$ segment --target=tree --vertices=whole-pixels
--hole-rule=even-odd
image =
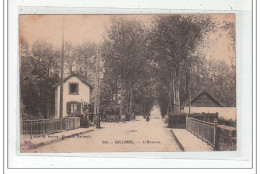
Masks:
[[[230,52],[233,52],[233,55],[230,56],[231,68],[231,73],[230,86],[231,92],[233,95],[231,96],[235,96],[236,92],[236,56],[235,52],[236,48],[236,31],[235,22],[224,21],[224,25],[220,28],[228,32],[228,38],[232,39],[229,45],[228,44]],[[236,104],[236,97],[232,97],[232,106],[235,106]]]
[[[209,68],[208,72],[210,72],[210,83],[208,83],[208,87],[209,91],[219,98],[222,102],[224,104],[227,106],[235,106],[236,104],[236,92],[234,89],[235,86],[234,85],[232,80],[233,76],[232,68],[226,64],[223,60],[211,59],[208,62],[208,68]]]
[[[197,16],[172,15],[170,16],[160,16],[156,18],[152,31],[150,35],[151,40],[149,45],[151,52],[151,57],[153,62],[156,63],[156,67],[158,72],[157,79],[166,85],[168,90],[168,112],[180,112],[180,99],[181,73],[182,67],[191,67],[192,61],[191,57],[195,50],[197,46],[203,37],[203,33],[207,32],[210,28],[211,24],[210,19]],[[188,71],[189,71],[189,68],[184,68]]]
[[[94,82],[95,74],[96,52],[97,54],[97,45],[93,43],[89,42],[84,42],[84,43],[76,47],[75,50],[76,54],[75,55],[75,60],[76,68],[75,73],[79,74],[83,77],[89,81],[93,83]]]
[[[52,115],[54,115],[54,90],[52,87],[52,85],[58,82],[57,66],[55,65],[57,61],[56,59],[58,55],[55,55],[56,52],[51,45],[43,41],[37,41],[33,43],[32,48],[30,55],[21,56],[21,71],[20,78],[21,100],[25,108],[24,110],[29,114],[33,115],[37,118],[48,118]],[[23,53],[28,51],[22,50]],[[28,48],[23,46],[22,46],[22,48]]]
[[[110,29],[106,31],[106,35],[104,43],[102,48],[103,52],[102,57],[104,61],[105,71],[106,74],[110,73],[110,77],[114,77],[116,85],[118,89],[118,94],[116,91],[115,96],[119,95],[120,99],[120,115],[124,114],[123,113],[123,107],[125,104],[125,110],[126,114],[130,115],[133,109],[134,94],[137,83],[143,73],[144,69],[144,65],[146,61],[143,53],[146,39],[146,35],[143,28],[139,22],[132,20],[127,20],[122,18],[113,20],[112,25]]]

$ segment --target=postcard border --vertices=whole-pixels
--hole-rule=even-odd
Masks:
[[[3,59],[3,74],[4,80],[6,76],[7,78],[7,89],[6,87],[7,93],[7,104],[6,102],[7,111],[6,109],[7,115],[7,127],[8,128],[9,119],[8,118],[8,107],[9,109],[8,94],[9,94],[8,87],[9,82],[8,75],[8,65],[9,67],[8,60],[9,55],[8,46],[9,41],[8,43],[9,38],[8,33],[9,19],[8,14],[9,8],[9,4],[7,1],[7,12],[4,9],[3,12],[4,14],[7,13],[7,31],[6,30],[7,38],[7,42],[6,40],[7,46],[6,45],[7,51],[7,66],[5,70],[5,59]],[[7,168],[8,169],[122,169],[120,168],[9,168],[8,162],[9,150],[9,145],[7,140]],[[252,167],[250,168],[205,168],[208,169],[253,169],[254,159],[253,137],[252,139]],[[206,169],[204,168],[144,168],[147,169]],[[4,105],[5,98],[5,94],[4,96],[5,90],[5,83],[3,83],[3,97],[4,95],[3,102],[3,115],[5,114],[5,103]],[[256,8],[254,11],[253,5],[253,0],[252,1],[252,29],[253,31],[253,21],[254,23],[253,14],[255,12],[257,14]],[[254,78],[253,74],[254,74],[253,64],[254,60],[253,56],[252,54],[252,84],[253,82]],[[5,141],[3,141],[3,163],[4,165],[5,153],[4,154],[5,147]],[[3,117],[3,136],[5,136],[5,118]],[[257,58],[256,60],[256,95],[257,93]],[[258,133],[255,133],[256,139],[256,153],[257,151],[257,134]],[[254,136],[254,126],[252,126],[252,136]],[[257,132],[257,117],[256,117],[256,121],[255,125],[256,131]],[[252,113],[252,125],[254,125],[253,122],[254,118],[253,120],[254,115],[253,112]],[[254,88],[253,83],[252,86],[252,96],[254,92]],[[4,48],[4,44],[3,47],[3,56],[5,56]],[[9,136],[8,129],[7,130],[7,139],[8,139]],[[130,169],[143,169],[141,168],[129,168]],[[5,33],[5,26],[3,26],[4,33],[3,36]],[[252,52],[253,54],[254,49],[253,45],[252,48]],[[252,106],[252,111],[254,110],[254,104]],[[252,39],[254,34],[252,31],[252,32]],[[5,71],[7,71],[7,75],[5,75]],[[257,116],[257,106],[256,108],[256,114]],[[5,165],[4,166],[3,171],[5,171]],[[252,98],[252,103],[254,103],[253,99],[253,97]],[[3,2],[3,7],[5,4],[3,0]],[[256,163],[257,161],[257,154],[256,156]],[[5,15],[3,15],[3,16],[5,20]],[[257,48],[256,50],[256,56],[257,54]],[[256,172],[257,170],[257,164],[256,166]],[[5,40],[2,41],[5,43]],[[256,34],[257,36],[257,32],[256,30]],[[256,102],[257,104],[257,100],[256,98]],[[124,168],[124,169],[128,169],[128,168]],[[257,16],[256,19],[257,21]],[[257,45],[257,40],[256,43]]]

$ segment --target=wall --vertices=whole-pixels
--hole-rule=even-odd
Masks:
[[[63,117],[67,116],[67,102],[71,101],[75,101],[79,102],[83,101],[84,102],[90,103],[90,87],[83,83],[76,77],[70,77],[63,85]],[[70,95],[69,92],[69,83],[72,83],[70,82],[74,82],[79,84],[79,95]],[[59,109],[60,103],[60,86],[58,86],[57,89],[57,115],[54,117],[58,118],[59,116],[60,107]]]
[[[221,151],[235,151],[236,149],[236,143],[237,145],[236,138],[236,128],[228,126],[222,125],[218,125],[216,131],[216,150]]]
[[[236,107],[191,107],[191,113],[203,113],[201,112],[210,113],[214,113],[218,112],[219,116],[220,117],[224,117],[222,118],[236,120]],[[183,112],[188,113],[189,113],[189,107],[184,107],[184,108]]]

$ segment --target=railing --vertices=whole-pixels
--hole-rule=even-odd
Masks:
[[[216,132],[217,122],[212,123],[204,121],[203,121],[189,117],[186,117],[186,129],[198,137],[203,141],[204,141],[215,148],[216,142]]]
[[[203,113],[196,113],[188,114],[188,118],[189,117],[199,120],[207,122],[211,122],[212,123],[216,121],[217,119],[218,121],[218,113],[207,113],[201,112]]]
[[[47,134],[61,132],[65,130],[68,130],[75,129],[80,127],[80,118],[76,117],[75,118],[71,117],[64,117],[66,118],[56,119],[51,119],[33,120],[26,120],[21,122],[20,124],[21,130],[21,134],[31,134],[29,135],[36,134]]]

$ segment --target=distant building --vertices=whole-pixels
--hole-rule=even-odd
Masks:
[[[192,96],[191,95],[190,113],[203,113],[201,112],[210,113],[218,113],[219,117],[223,117],[221,118],[236,120],[236,107],[228,107],[215,96],[209,92],[205,90],[204,90],[200,92]],[[189,99],[182,103],[181,107],[181,111],[187,113],[189,113]]]
[[[64,117],[73,113],[82,113],[82,105],[85,104],[90,104],[91,100],[91,92],[93,88],[90,84],[90,83],[80,77],[81,76],[75,75],[70,75],[63,79],[63,112],[62,117]],[[58,83],[54,85],[55,89],[55,118],[59,118],[60,112],[60,86],[61,82]]]
[[[209,109],[207,108],[215,108],[224,107],[224,105],[215,97],[207,91],[205,90],[204,90],[192,96],[190,102],[189,99],[184,102],[181,106],[181,110],[187,113],[189,112],[189,106],[190,108],[191,113],[200,112],[209,112]]]

